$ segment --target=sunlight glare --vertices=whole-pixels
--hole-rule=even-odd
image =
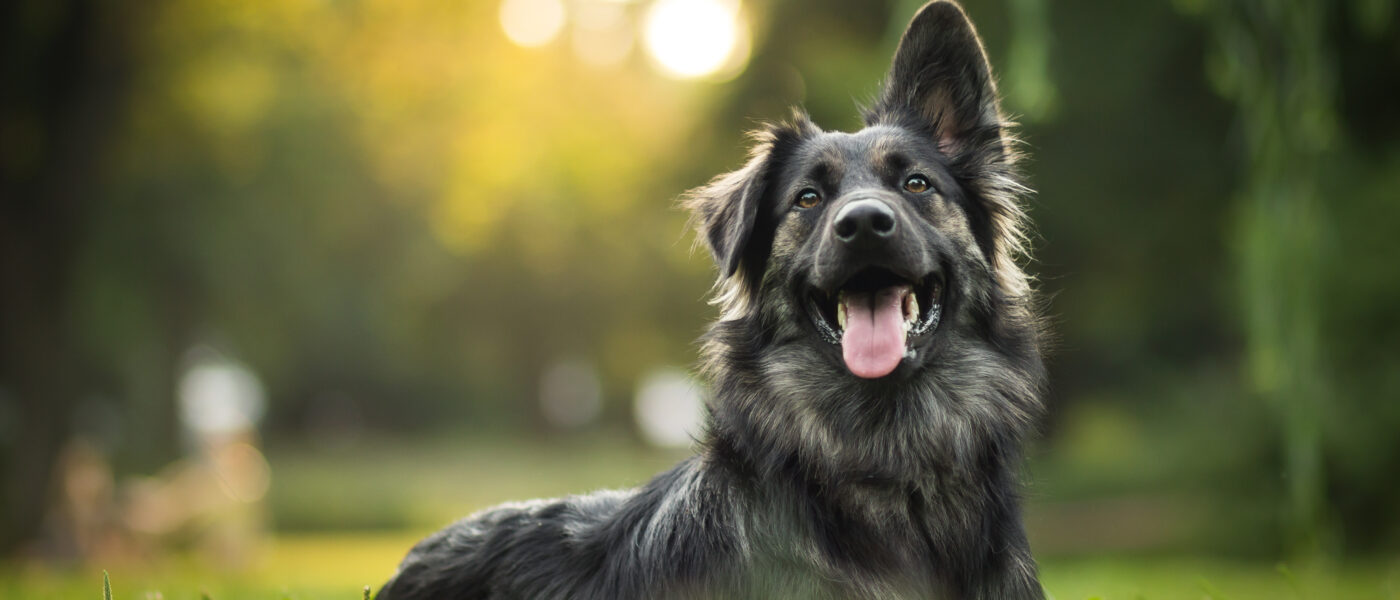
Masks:
[[[715,74],[728,65],[736,47],[740,45],[740,28],[737,3],[718,0],[658,0],[646,15],[645,34],[646,46],[653,57],[668,74],[681,78],[696,78]]]
[[[500,22],[507,37],[517,45],[525,47],[538,47],[549,43],[559,34],[565,23],[565,7],[562,0],[503,0],[500,9]]]

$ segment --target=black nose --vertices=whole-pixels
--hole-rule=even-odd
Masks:
[[[834,232],[839,240],[849,243],[859,240],[871,240],[890,237],[896,230],[896,220],[893,210],[884,202],[872,199],[861,199],[849,203],[842,207],[836,216],[833,223]]]

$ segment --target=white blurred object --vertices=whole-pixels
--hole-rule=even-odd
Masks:
[[[499,15],[501,25],[507,37],[513,42],[523,47],[533,47],[542,46],[552,41],[561,32],[566,20],[566,9],[562,0],[504,0],[501,5]]]
[[[655,446],[676,448],[688,446],[699,435],[703,420],[703,398],[701,386],[685,371],[672,367],[663,367],[651,371],[641,380],[635,401],[634,413],[637,424],[644,438]]]
[[[547,369],[541,377],[540,394],[540,408],[545,421],[553,427],[564,429],[578,428],[595,421],[601,410],[601,384],[595,368],[583,361],[570,359],[557,362]]]
[[[179,401],[181,421],[189,431],[197,437],[228,435],[253,430],[265,412],[266,402],[262,384],[253,372],[239,363],[208,347],[197,347],[190,351],[189,365],[181,379],[179,387]]]
[[[659,0],[652,4],[645,18],[644,34],[647,49],[665,73],[678,78],[699,78],[741,69],[747,53],[749,32],[737,0]]]

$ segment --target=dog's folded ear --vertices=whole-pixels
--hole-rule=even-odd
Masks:
[[[1001,119],[995,86],[982,43],[969,19],[957,4],[944,0],[936,0],[926,5],[913,17],[900,42],[889,74],[877,104],[865,114],[866,125],[893,124],[919,127],[934,136],[941,150],[949,156],[956,156],[974,147],[993,150],[994,155],[1004,151],[1001,135]]]
[[[718,176],[706,185],[688,192],[682,202],[692,213],[692,219],[702,238],[711,251],[720,270],[720,281],[733,276],[744,264],[761,265],[771,248],[771,231],[761,223],[767,216],[761,209],[769,192],[769,182],[783,157],[803,132],[815,127],[800,113],[794,124],[774,124],[752,134],[754,142],[748,162],[738,170]],[[762,276],[756,272],[752,276]]]
[[[758,218],[758,209],[765,191],[769,148],[761,143],[743,168],[717,177],[708,184],[689,193],[685,202],[692,213],[698,231],[711,251],[720,270],[720,279],[728,278],[738,270]]]

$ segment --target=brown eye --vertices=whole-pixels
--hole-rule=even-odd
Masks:
[[[912,193],[922,193],[930,189],[930,184],[926,177],[922,175],[911,175],[904,183],[904,189]]]
[[[821,197],[819,193],[811,189],[805,189],[798,194],[795,204],[799,207],[806,209],[816,207],[821,201]]]

